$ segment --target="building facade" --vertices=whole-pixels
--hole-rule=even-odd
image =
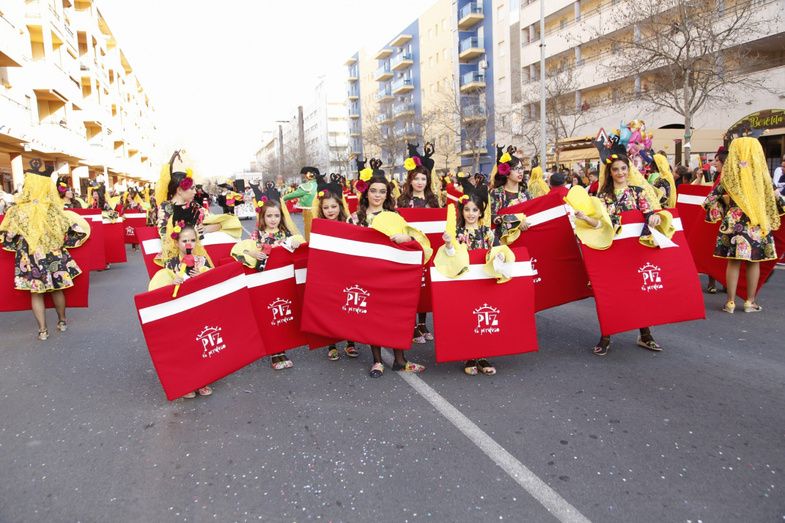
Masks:
[[[546,83],[559,85],[553,92],[572,103],[568,133],[574,137],[594,136],[599,128],[614,129],[622,122],[642,118],[654,135],[654,147],[676,156],[684,136],[684,118],[672,110],[653,106],[642,99],[655,75],[664,73],[655,70],[626,74],[610,66],[617,60],[620,49],[612,41],[646,39],[640,27],[625,24],[618,13],[633,9],[632,2],[599,0],[548,0],[545,4]],[[761,88],[751,88],[747,85],[731,88],[725,101],[706,105],[696,113],[692,123],[691,142],[693,153],[713,153],[722,142],[724,133],[737,121],[760,112],[785,109],[785,33],[781,25],[782,0],[755,0],[749,22],[756,30],[741,31],[737,40],[720,54],[717,74],[721,74],[722,62],[727,52],[728,60],[737,45],[753,50],[758,59],[751,61],[744,74],[752,80],[760,80]],[[509,112],[536,120],[539,116],[540,43],[540,0],[497,0],[499,11],[505,14],[504,30],[497,31],[495,43],[512,51],[509,85],[499,83],[496,90],[501,106],[509,108]],[[781,156],[785,151],[785,124],[768,130],[763,140],[769,157]],[[736,3],[717,1],[715,11],[705,22],[720,28]]]
[[[155,180],[162,159],[155,145],[158,141],[154,107],[105,20],[92,0],[5,0],[0,11],[0,167],[3,188],[10,193],[21,186],[24,170],[29,160],[38,157],[52,166],[59,175],[70,178],[76,191],[83,191],[89,179],[104,176],[108,184]]]

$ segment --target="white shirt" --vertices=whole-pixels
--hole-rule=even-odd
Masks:
[[[785,187],[785,180],[782,180],[784,172],[782,166],[775,168],[773,176],[773,181],[777,190],[782,194]]]

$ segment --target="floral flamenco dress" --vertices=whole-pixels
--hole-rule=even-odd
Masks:
[[[760,225],[752,225],[749,218],[727,193],[722,184],[718,184],[706,199],[703,205],[706,210],[706,221],[713,223],[721,222],[714,252],[714,256],[720,258],[758,262],[773,260],[778,258],[775,247],[774,237],[771,231],[764,235]],[[775,193],[778,214],[785,214],[785,198],[781,195]],[[726,203],[725,196],[729,198]]]
[[[74,286],[73,279],[83,272],[70,255],[67,249],[78,247],[88,239],[90,232],[88,223],[76,215],[64,212],[52,180],[45,176],[27,172],[23,190],[15,206],[9,209],[0,227],[0,247],[15,254],[14,289],[35,293],[44,293],[63,290]]]

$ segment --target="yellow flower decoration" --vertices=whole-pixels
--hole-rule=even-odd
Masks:
[[[173,232],[174,232],[179,234],[182,230],[182,228],[178,225],[177,225],[173,227]]]
[[[469,196],[465,194],[459,197],[459,202],[463,203],[469,199]]]
[[[186,177],[191,178],[193,178],[193,172],[191,168],[187,168],[186,171]]]
[[[407,171],[411,171],[415,169],[417,166],[415,162],[412,158],[407,158],[404,162],[404,167]]]
[[[370,168],[366,168],[362,170],[361,169],[359,176],[361,181],[367,182],[372,178],[373,174],[373,170]]]
[[[501,163],[506,163],[511,161],[511,156],[509,153],[505,152],[501,157],[499,161]]]
[[[460,178],[464,178],[468,177],[468,174],[462,171],[460,171],[457,173],[457,177]]]
[[[323,191],[319,191],[318,194],[319,197],[321,198],[325,196],[325,192]]]
[[[257,202],[257,206],[258,208],[262,208],[263,207],[265,202],[262,200],[258,201]]]

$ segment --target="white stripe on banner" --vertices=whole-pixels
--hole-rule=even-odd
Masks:
[[[623,224],[619,233],[614,238],[614,240],[621,239],[626,239],[639,237],[642,232],[644,224],[641,222],[637,222],[639,223]],[[676,231],[682,231],[683,229],[682,223],[680,218],[673,218],[673,225]]]
[[[253,288],[293,278],[294,276],[294,268],[291,264],[286,266],[274,269],[267,270],[249,275],[246,275],[247,288]]]
[[[425,234],[432,234],[441,233],[445,232],[446,227],[446,223],[445,219],[440,221],[411,222],[408,222],[408,225],[420,231]]]
[[[94,222],[102,222],[103,224],[103,219],[101,215],[84,215],[83,217],[88,220]]]
[[[463,281],[490,279],[495,279],[494,277],[487,274],[484,269],[484,265],[469,265],[469,270],[460,275],[458,278],[450,278],[444,275],[434,267],[430,267],[432,282]],[[531,276],[535,276],[538,272],[533,269],[532,265],[530,261],[513,262],[512,277]]]
[[[148,214],[144,213],[127,213],[123,215],[126,218],[146,218]]]
[[[307,277],[307,269],[296,269],[295,272],[295,276],[296,284],[300,285],[306,283]]]
[[[152,239],[144,240],[142,243],[142,248],[145,254],[146,255],[157,254],[161,252],[161,238],[154,238]]]
[[[680,203],[692,205],[697,205],[701,206],[706,199],[707,198],[703,196],[684,194],[677,194],[677,203]]]
[[[204,246],[208,246],[226,244],[236,244],[238,240],[226,233],[218,231],[218,232],[207,233],[201,243]],[[155,238],[153,239],[149,239],[142,242],[142,247],[146,255],[161,253],[162,246],[160,238]]]
[[[547,210],[536,213],[530,216],[526,215],[526,221],[530,227],[536,226],[567,215],[566,206],[562,205]]]
[[[312,232],[310,237],[309,248],[337,253],[346,255],[371,258],[403,264],[414,265],[422,265],[422,251],[408,251],[400,250],[390,246],[340,238],[318,234]]]
[[[214,300],[228,295],[246,287],[246,276],[242,274],[207,288],[197,291],[192,294],[171,300],[167,302],[140,309],[139,313],[142,324],[146,324],[155,321],[192,309]]]
[[[452,201],[456,202],[460,202],[459,197],[457,197],[451,194],[447,193],[447,198]]]
[[[112,224],[121,223],[125,220],[124,219],[123,217],[120,217],[116,219],[102,219],[102,222],[105,224]]]

